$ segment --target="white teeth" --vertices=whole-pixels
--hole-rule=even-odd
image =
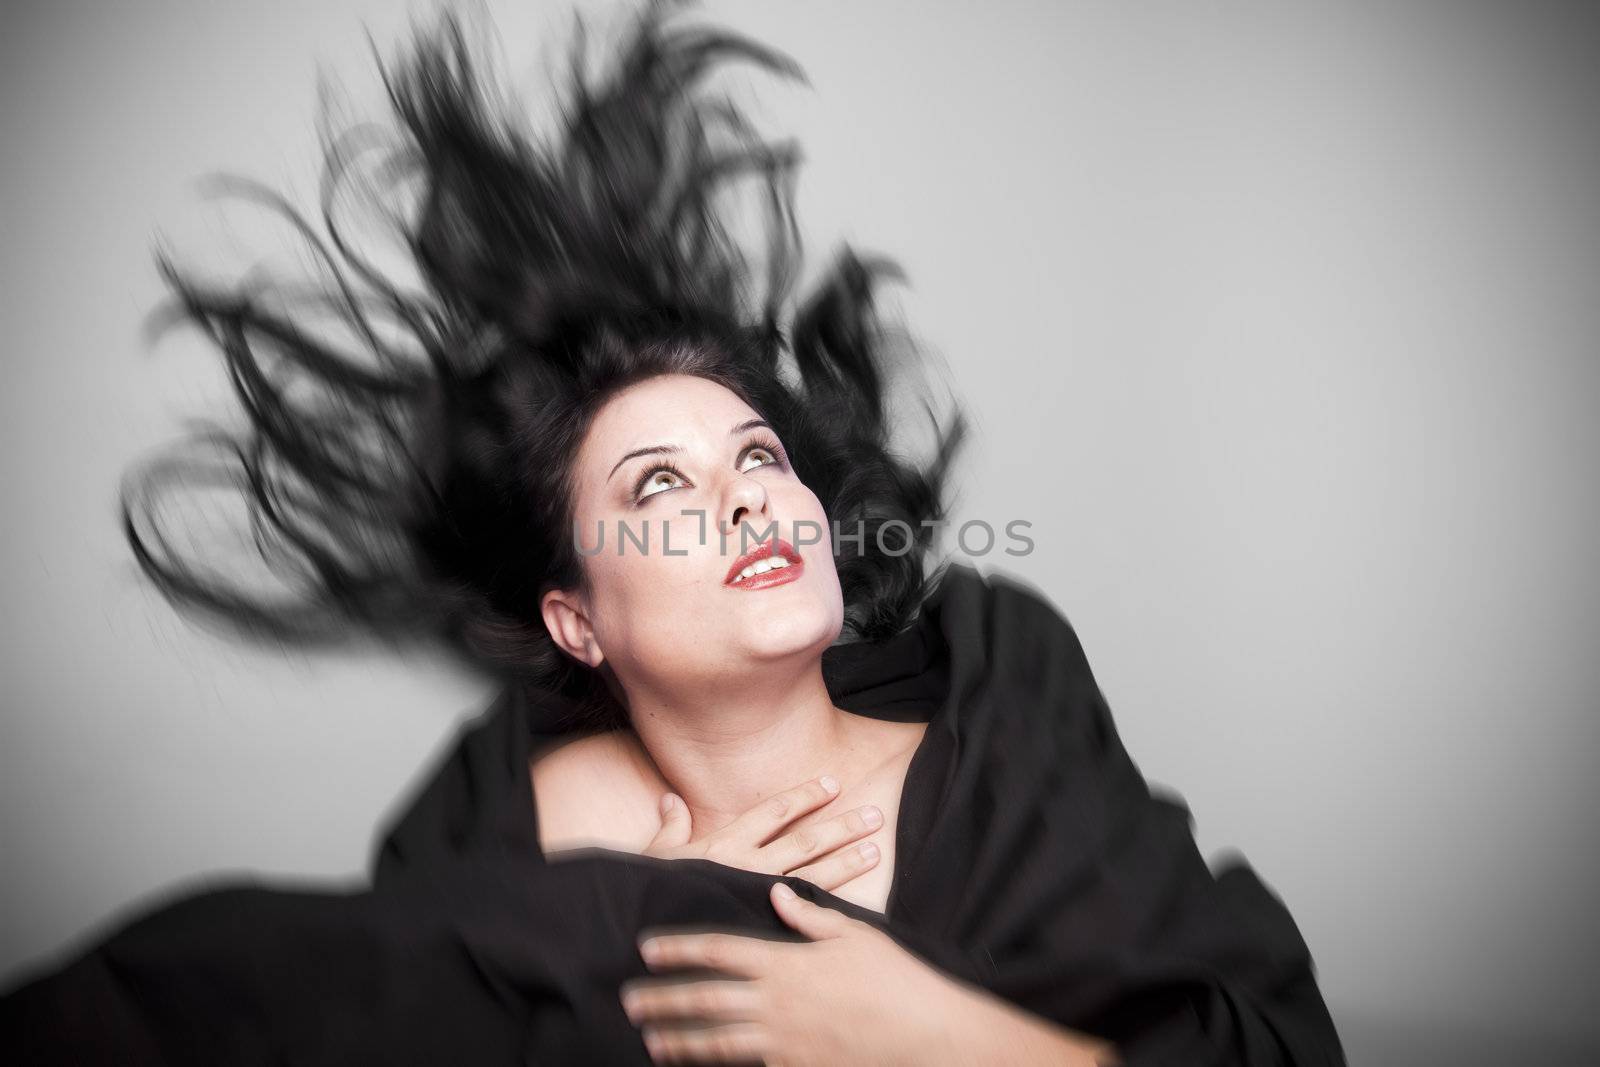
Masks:
[[[771,556],[763,559],[743,569],[734,580],[735,583],[764,572],[789,566],[789,561],[781,556]]]

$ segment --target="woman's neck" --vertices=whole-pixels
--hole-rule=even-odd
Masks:
[[[826,688],[819,661],[815,661],[798,677],[756,672],[744,676],[752,684],[734,691],[722,686],[703,687],[693,700],[670,702],[630,694],[632,725],[667,789],[683,798],[691,815],[694,840],[721,828],[763,799],[828,773],[847,786],[874,757],[857,717],[834,706]]]

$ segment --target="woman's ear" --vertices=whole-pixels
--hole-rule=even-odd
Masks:
[[[586,605],[581,596],[564,590],[554,589],[545,593],[541,599],[541,613],[548,631],[558,646],[576,659],[593,668],[598,668],[605,658],[594,635]]]

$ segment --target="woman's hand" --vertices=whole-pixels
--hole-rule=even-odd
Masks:
[[[759,873],[796,876],[830,892],[876,865],[881,851],[871,841],[852,847],[851,843],[883,826],[883,813],[871,804],[774,838],[786,825],[832,800],[839,793],[838,783],[827,775],[765,799],[716,832],[691,842],[691,817],[682,799],[671,793],[662,796],[662,827],[643,854],[667,859],[700,858]]]
[[[929,1047],[963,1004],[957,984],[871,925],[801,899],[780,881],[773,886],[773,905],[785,922],[814,940],[803,944],[718,933],[659,934],[641,943],[641,954],[652,971],[683,967],[712,969],[734,977],[686,982],[675,978],[634,980],[623,986],[622,1001],[631,1021],[644,1027],[644,1040],[654,1060],[664,1063],[763,1062],[771,1067],[934,1062],[940,1058]]]
[[[814,940],[798,944],[720,933],[657,934],[641,943],[641,954],[652,971],[681,967],[716,970],[733,977],[695,980],[645,979],[624,983],[621,1000],[630,1020],[640,1027],[653,1060],[660,1063],[758,1062],[773,1067],[921,1064],[1047,1064],[1056,1067],[1094,1067],[1119,1063],[1112,1045],[1033,1015],[977,987],[969,987],[929,965],[878,928],[802,899],[779,881],[771,890],[774,907],[787,924]]]

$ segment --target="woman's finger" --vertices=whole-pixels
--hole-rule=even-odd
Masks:
[[[881,850],[874,842],[863,842],[837,850],[814,863],[784,872],[789,876],[799,878],[830,891],[843,885],[877,865],[881,857]]]
[[[775,882],[770,894],[775,909],[785,923],[814,941],[844,936],[868,925],[832,908],[817,904],[802,898],[783,882]]]
[[[749,980],[709,980],[689,981],[634,981],[623,986],[621,1000],[626,1014],[635,1025],[672,1020],[703,1020],[707,1022],[749,1021],[758,1018],[760,990]]]
[[[654,1061],[660,1063],[761,1063],[768,1052],[764,1029],[756,1023],[733,1023],[705,1028],[648,1027],[643,1032],[642,1037]]]
[[[828,803],[839,793],[840,785],[832,776],[825,775],[765,799],[739,816],[719,833],[741,842],[747,842],[752,847],[759,847],[797,818]]]
[[[778,870],[787,872],[807,862],[832,853],[847,844],[875,831],[884,824],[881,809],[870,804],[829,819],[783,833],[762,849],[763,853],[773,857]]]
[[[692,821],[686,805],[675,793],[665,793],[659,800],[659,809],[661,816],[661,827],[644,851],[647,856],[682,847],[690,840],[692,829]]]
[[[754,978],[767,973],[773,965],[777,951],[784,946],[779,943],[763,939],[718,932],[705,933],[661,934],[647,938],[640,945],[640,953],[646,964],[653,970],[681,967],[702,967],[739,977]]]

